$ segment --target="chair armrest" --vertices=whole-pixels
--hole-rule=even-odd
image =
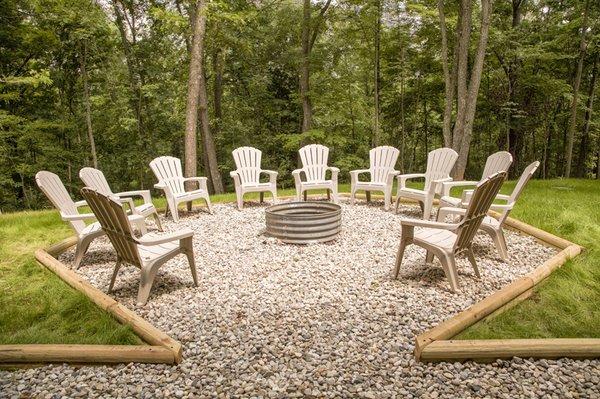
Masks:
[[[296,169],[292,171],[292,175],[294,176],[298,175],[298,176],[305,170],[301,169]]]
[[[78,201],[74,202],[74,203],[77,208],[82,206],[86,206],[88,205],[86,200],[82,200]]]
[[[132,197],[139,196],[143,198],[145,204],[152,203],[150,191],[148,190],[132,190],[134,191],[129,191],[117,193],[113,194],[119,197]]]
[[[166,187],[167,186],[163,183],[160,182],[155,184],[154,185],[153,187],[156,189],[159,189],[164,190]]]
[[[475,186],[480,182],[474,181],[449,181],[451,182],[446,182],[442,183],[442,195],[444,196],[448,196],[450,195],[450,191],[453,187],[466,186]]]
[[[62,220],[67,221],[77,221],[92,220],[96,220],[96,216],[92,213],[78,214],[67,215],[62,213],[60,213]]]
[[[406,181],[410,179],[422,178],[426,177],[424,173],[415,173],[413,174],[401,174],[397,176],[397,177],[399,184],[398,189],[401,189],[406,187]]]
[[[278,173],[277,171],[269,170],[261,170],[260,173],[265,173],[269,175],[269,182],[272,184],[276,184],[276,179],[278,175]]]
[[[192,237],[194,233],[191,229],[183,229],[174,232],[163,234],[157,234],[155,233],[147,234],[137,239],[137,242],[142,245],[149,246],[159,245],[162,244],[190,237]]]
[[[433,228],[447,230],[453,230],[457,229],[459,225],[452,223],[436,222],[424,220],[412,219],[401,220],[401,225],[403,226],[420,227]]]
[[[230,171],[229,173],[230,177],[234,178],[239,176],[238,172],[236,171]]]
[[[492,204],[490,207],[491,210],[498,211],[512,210],[514,206],[514,203],[511,203],[507,204]]]
[[[208,178],[206,177],[187,177],[182,179],[185,182],[189,181],[193,181],[202,182],[202,181],[206,182]]]
[[[358,170],[354,170],[350,171],[351,176],[352,175],[356,175],[364,173],[370,173],[370,170],[368,169],[360,169]]]
[[[295,184],[297,189],[298,189],[302,182],[302,180],[301,176],[304,171],[303,169],[296,169],[292,171],[292,176],[293,174]],[[306,172],[305,175],[306,177]]]
[[[333,172],[339,173],[340,171],[340,169],[336,167],[330,166],[328,167],[327,168],[327,169]]]
[[[452,177],[445,177],[447,178],[436,179],[438,180],[433,180],[430,185],[429,192],[434,195],[439,192],[438,191],[438,187],[442,185],[447,182],[451,182],[453,180]]]

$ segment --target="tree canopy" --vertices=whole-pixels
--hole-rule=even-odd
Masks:
[[[472,131],[465,157],[465,176],[477,178],[489,153],[506,149],[514,155],[511,176],[518,175],[529,162],[540,159],[539,179],[559,176],[598,177],[600,152],[599,116],[593,109],[598,70],[600,3],[593,1],[554,0],[400,1],[381,0],[297,1],[202,0],[203,7],[189,0],[3,0],[0,5],[0,211],[39,207],[45,203],[34,182],[35,173],[43,168],[59,174],[73,194],[80,187],[79,168],[97,163],[116,190],[152,187],[154,179],[147,163],[158,155],[172,155],[184,159],[186,119],[200,125],[195,134],[203,138],[210,129],[218,173],[212,171],[226,189],[233,187],[227,171],[234,169],[231,150],[244,144],[262,149],[264,166],[279,171],[281,187],[293,186],[291,172],[298,164],[298,147],[315,142],[331,147],[331,163],[342,169],[341,179],[348,179],[347,170],[365,167],[371,145],[392,145],[402,150],[397,169],[406,172],[423,170],[427,152],[445,144],[444,134],[458,129],[461,84],[473,81],[460,76],[462,64],[467,74],[476,69],[486,7],[490,6],[489,31],[483,53]],[[199,57],[206,99],[197,103],[198,118],[185,118],[189,101],[190,55],[194,47],[194,23],[197,10],[203,10],[206,25]],[[198,174],[210,175],[206,142],[198,139]],[[447,110],[448,94],[457,92],[456,103]],[[469,32],[471,40],[461,47],[460,32]],[[442,15],[445,28],[445,52],[442,37]],[[465,6],[471,16],[466,24]]]

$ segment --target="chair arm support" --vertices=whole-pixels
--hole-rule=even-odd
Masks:
[[[152,203],[150,191],[148,190],[133,190],[135,191],[130,191],[115,193],[116,196],[121,197],[130,197],[141,196],[143,199],[145,204]]]
[[[301,176],[304,171],[303,169],[296,169],[292,171],[292,175],[293,175],[296,187],[299,188],[302,182],[302,180]],[[305,175],[306,177],[306,174]]]
[[[466,213],[466,209],[462,208],[450,207],[443,207],[438,210],[436,221],[441,222],[443,222],[447,216],[452,214],[457,215],[465,215]]]
[[[401,188],[405,188],[406,186],[406,181],[410,179],[422,178],[426,177],[424,173],[414,173],[412,174],[399,174],[397,177],[399,183],[399,187]]]
[[[438,191],[438,187],[439,187],[445,183],[453,181],[452,177],[447,177],[445,178],[438,179],[432,181],[429,188],[429,192],[430,194],[435,195]]]
[[[265,173],[269,175],[269,182],[272,184],[276,184],[276,179],[278,175],[278,173],[277,171],[269,170],[261,170],[260,173]]]
[[[92,220],[96,220],[96,216],[92,213],[78,214],[74,214],[68,215],[61,212],[60,214],[63,221],[77,221]]]
[[[158,245],[183,239],[193,236],[194,232],[190,229],[184,229],[165,234],[157,234],[155,233],[147,234],[137,239],[137,242],[142,245],[151,246]]]
[[[400,172],[395,170],[394,170],[390,172],[389,172],[387,177],[386,182],[390,188],[393,184],[393,181],[395,177],[399,175]]]
[[[451,182],[446,182],[442,183],[442,196],[450,196],[450,191],[453,187],[466,186],[475,186],[480,182],[474,181],[449,181]]]

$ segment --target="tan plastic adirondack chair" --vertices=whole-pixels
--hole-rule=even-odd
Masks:
[[[498,194],[496,200],[504,201],[504,204],[493,204],[489,208],[500,213],[500,217],[496,219],[490,216],[486,216],[483,220],[480,229],[488,233],[494,242],[500,256],[504,261],[508,261],[508,250],[503,231],[503,225],[509,214],[514,207],[525,186],[531,178],[541,163],[537,160],[526,167],[510,195]],[[474,191],[470,190],[465,192],[465,200],[458,205],[462,208],[467,208]],[[438,221],[444,221],[449,213],[441,210],[446,208],[441,208],[437,217]],[[441,197],[440,204],[447,204],[445,197]],[[452,214],[460,214],[459,210],[454,210]],[[443,207],[448,205],[439,205]]]
[[[370,201],[370,191],[379,191],[384,193],[384,209],[388,210],[391,203],[393,178],[400,173],[395,170],[395,165],[399,155],[399,150],[390,146],[380,146],[370,150],[370,168],[368,169],[350,171],[351,177],[351,204],[354,204],[356,191],[361,190],[366,191],[367,201]],[[359,174],[367,173],[371,176],[369,181],[359,181]]]
[[[335,167],[331,167],[327,165],[328,160],[329,148],[325,146],[316,144],[313,144],[302,147],[299,151],[303,168],[292,171],[295,180],[296,194],[296,200],[301,202],[304,193],[304,200],[307,201],[307,190],[327,189],[327,197],[330,198],[330,192],[333,197],[333,203],[338,203],[338,179],[339,169]],[[326,176],[327,170],[331,171],[331,179],[327,181]],[[304,174],[304,182],[302,179],[302,174]]]
[[[139,190],[115,193],[113,193],[102,171],[89,167],[85,167],[80,170],[79,174],[80,178],[86,186],[95,190],[119,202],[127,202],[130,208],[133,213],[141,215],[145,218],[152,215],[158,228],[162,231],[162,227],[158,213],[151,200],[151,195],[149,190]],[[145,203],[139,206],[135,206],[133,199],[135,197],[142,197]]]
[[[486,161],[482,175],[481,181],[498,172],[507,172],[513,160],[511,154],[506,151],[499,151],[489,156]],[[464,198],[465,193],[463,190],[463,198],[451,197],[450,194],[450,190],[455,187],[475,186],[478,182],[474,181],[454,181],[442,183],[442,192],[441,196],[445,198],[445,203],[440,205],[440,207],[445,206],[452,206],[456,207],[460,205],[461,202]]]
[[[427,250],[426,262],[430,263],[435,255],[440,260],[446,276],[454,293],[458,290],[458,279],[455,256],[462,252],[466,252],[468,258],[475,271],[476,276],[481,277],[476,262],[471,246],[472,241],[488,211],[494,199],[498,193],[506,177],[506,172],[500,172],[478,183],[473,193],[471,201],[467,209],[453,208],[442,208],[441,212],[445,214],[451,214],[455,212],[462,215],[461,220],[455,223],[449,223],[420,220],[401,220],[402,229],[401,240],[397,255],[394,276],[395,280],[398,276],[406,245],[415,244]],[[416,231],[415,227],[422,227]]]
[[[252,192],[260,192],[260,202],[262,203],[264,199],[264,192],[271,192],[274,204],[277,200],[277,194],[276,181],[278,172],[261,168],[262,152],[256,148],[250,147],[240,147],[232,151],[237,170],[229,172],[232,179],[233,177],[236,194],[238,210],[243,208],[243,198],[244,194]],[[264,173],[269,175],[269,182],[260,183],[260,175]]]
[[[193,231],[189,229],[163,234],[149,233],[138,238],[133,233],[122,204],[108,197],[89,188],[82,188],[82,194],[102,226],[117,253],[117,259],[109,287],[109,293],[113,288],[118,271],[124,262],[140,268],[141,273],[137,301],[139,305],[147,302],[152,285],[160,266],[177,255],[182,254],[187,256],[195,286],[198,286],[193,247]]]
[[[208,190],[206,177],[184,177],[180,159],[169,156],[161,156],[150,162],[150,167],[159,181],[154,187],[165,192],[168,208],[175,222],[179,222],[178,205],[181,203],[190,203],[195,200],[199,199],[203,199],[206,203],[209,213],[212,213],[212,209]],[[185,182],[197,182],[198,189],[186,191],[185,186]],[[165,216],[168,214],[166,210]]]
[[[46,171],[39,171],[36,175],[36,183],[40,189],[57,209],[59,210],[62,220],[69,222],[77,237],[77,242],[73,267],[78,269],[84,256],[93,240],[105,234],[98,222],[94,222],[87,225],[85,221],[92,221],[96,220],[95,215],[91,213],[79,214],[78,207],[87,206],[86,201],[82,201],[74,202],[60,179],[56,174]],[[139,215],[133,215],[129,217],[139,230],[145,233],[145,227],[144,218]]]
[[[423,220],[429,220],[434,198],[442,192],[442,183],[452,181],[450,174],[459,155],[452,148],[440,148],[429,152],[427,159],[427,167],[425,173],[404,174],[396,176],[398,181],[396,204],[396,214],[402,197],[419,201],[423,213]],[[424,190],[422,190],[406,187],[407,179],[425,178]]]

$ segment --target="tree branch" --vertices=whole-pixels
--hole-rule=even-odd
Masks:
[[[321,9],[317,18],[317,20],[313,28],[313,29],[309,44],[309,51],[311,51],[313,47],[315,42],[321,25],[324,18],[324,16],[330,6],[331,2],[331,0],[327,0],[325,4]]]

